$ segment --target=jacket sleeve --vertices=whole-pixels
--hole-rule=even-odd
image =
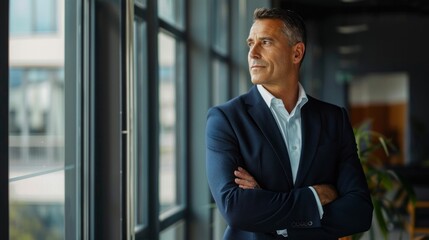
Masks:
[[[234,182],[235,177],[233,173],[242,163],[238,140],[236,136],[227,116],[218,107],[209,109],[206,128],[206,170],[210,189],[219,210],[229,226],[247,231],[258,232],[273,232],[280,229],[301,228],[317,228],[321,226],[320,216],[317,207],[316,201],[312,192],[308,187],[294,189],[289,192],[277,192],[266,190],[248,190],[240,189]]]
[[[337,238],[367,231],[371,227],[373,207],[365,176],[359,159],[357,153],[357,149],[353,130],[350,124],[346,110],[342,108],[341,114],[342,118],[340,122],[342,123],[340,136],[341,148],[340,146],[339,164],[337,172],[336,186],[339,196],[336,200],[329,204],[324,206],[324,214],[321,228],[310,231],[303,231],[299,229],[290,229],[289,234],[291,239],[311,240],[315,233],[323,239]]]
[[[340,161],[336,186],[337,190],[339,194],[339,198],[325,207],[325,213],[322,222],[323,227],[327,231],[336,235],[343,236],[352,235],[352,234],[366,231],[370,228],[372,221],[373,206],[365,175],[361,164],[357,154],[357,146],[352,127],[349,121],[346,110],[342,107],[342,121],[341,146]]]

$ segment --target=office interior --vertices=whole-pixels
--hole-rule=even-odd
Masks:
[[[0,207],[0,239],[77,239],[221,240],[225,224],[215,206],[208,188],[205,171],[205,125],[207,109],[248,91],[251,86],[248,73],[246,40],[252,21],[253,10],[258,7],[275,7],[295,10],[303,16],[307,24],[308,40],[306,54],[301,71],[301,83],[309,95],[346,108],[355,129],[377,132],[388,141],[388,156],[382,149],[375,152],[373,167],[401,180],[388,182],[389,187],[382,192],[387,201],[393,201],[394,216],[383,210],[384,227],[374,215],[372,231],[364,234],[363,239],[422,239],[429,233],[429,114],[428,108],[429,74],[429,2],[420,0],[120,0],[1,0],[0,5]],[[391,179],[383,174],[380,179]]]

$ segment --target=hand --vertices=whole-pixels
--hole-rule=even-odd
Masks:
[[[320,200],[321,204],[324,205],[328,204],[338,198],[338,194],[334,186],[327,184],[322,184],[318,185],[314,185],[312,186],[316,191]]]
[[[252,175],[243,168],[242,167],[238,167],[238,168],[239,169],[234,171],[234,175],[236,176],[235,181],[236,185],[237,183],[239,187],[243,189],[259,189],[260,187]]]

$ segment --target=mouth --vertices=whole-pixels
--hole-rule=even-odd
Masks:
[[[252,64],[251,69],[258,68],[263,68],[266,66],[260,65],[253,65]]]

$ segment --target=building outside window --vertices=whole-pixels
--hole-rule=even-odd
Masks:
[[[16,36],[21,35],[28,36],[47,33],[54,34],[58,33],[59,29],[59,13],[57,10],[62,0],[11,0],[10,3],[11,16],[10,21],[10,31],[12,36]]]
[[[10,0],[9,79],[9,216],[10,240],[35,239],[71,239],[66,237],[67,219],[66,200],[70,195],[66,193],[66,176],[68,172],[76,170],[76,165],[66,162],[65,145],[66,138],[65,115],[65,81],[73,81],[73,79],[65,79],[64,68],[65,55],[64,42],[64,0]],[[76,198],[72,198],[71,203],[70,207],[76,205]],[[73,149],[76,145],[67,145]]]

